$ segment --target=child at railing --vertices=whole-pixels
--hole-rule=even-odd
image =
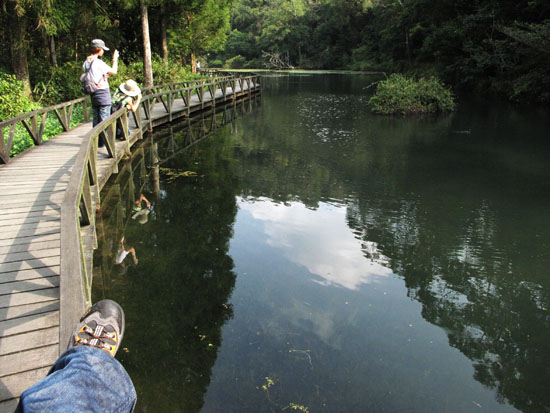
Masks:
[[[117,91],[113,94],[112,99],[111,114],[123,107],[135,113],[139,106],[142,97],[140,88],[134,80],[130,79],[118,86]],[[123,139],[122,129],[121,131],[119,127],[116,134],[118,139]],[[130,133],[130,129],[128,125],[128,136]]]

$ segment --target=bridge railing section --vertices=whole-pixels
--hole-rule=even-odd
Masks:
[[[82,107],[82,117],[85,122],[90,121],[90,105],[88,97],[83,97],[73,100],[23,114],[17,117],[0,122],[0,163],[8,163],[15,136],[18,126],[22,125],[32,140],[34,145],[40,145],[44,139],[45,127],[48,118],[54,113],[64,132],[71,129],[74,118],[74,109],[78,107]]]
[[[108,156],[119,161],[130,149],[130,142],[141,138],[144,129],[151,130],[153,126],[153,106],[159,101],[166,112],[167,119],[171,121],[176,111],[188,115],[196,109],[215,106],[217,101],[235,101],[238,96],[249,96],[260,87],[260,80],[258,75],[250,75],[240,78],[226,77],[158,86],[143,89],[143,97],[139,108],[133,113],[123,107],[90,130],[84,137],[72,170],[68,186],[61,206],[60,326],[60,351],[69,340],[74,326],[80,316],[91,303],[92,267],[91,251],[97,247],[97,239],[95,221],[96,206],[100,201],[100,188],[97,171],[98,141],[100,134],[104,134]],[[175,107],[174,100],[180,96],[185,104]],[[121,132],[122,145],[117,143],[117,127]],[[133,116],[134,123],[130,129],[130,116]]]
[[[151,108],[158,102],[162,103],[171,120],[173,101],[180,96],[184,101],[188,109],[186,114],[189,115],[192,109],[190,103],[193,96],[197,95],[201,104],[197,109],[203,109],[205,97],[213,94],[220,87],[225,100],[228,93],[233,93],[239,88],[243,90],[251,84],[252,88],[259,86],[259,76],[250,74],[245,76],[237,77],[226,75],[187,82],[174,83],[150,87],[141,89],[144,95],[142,106],[149,124],[148,129],[152,128]],[[34,146],[42,145],[45,137],[46,121],[54,114],[64,132],[74,128],[75,114],[74,108],[82,107],[82,116],[81,121],[86,122],[90,121],[91,115],[90,97],[82,97],[73,100],[26,113],[17,117],[0,122],[0,164],[9,162],[16,134],[18,129],[23,129],[31,139]]]

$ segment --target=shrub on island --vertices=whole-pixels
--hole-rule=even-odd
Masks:
[[[392,74],[385,80],[378,82],[376,92],[369,100],[369,105],[372,111],[379,114],[395,115],[398,114],[404,115],[444,112],[454,111],[456,105],[451,91],[443,85],[441,81],[435,77],[415,79],[399,74]]]

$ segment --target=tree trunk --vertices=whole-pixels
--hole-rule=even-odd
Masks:
[[[168,62],[168,54],[167,35],[166,12],[164,3],[162,3],[160,7],[161,18],[160,22],[161,28],[161,40],[162,58],[165,64],[166,63]]]
[[[192,73],[196,73],[196,57],[194,52],[191,52],[190,55],[191,65],[191,69]]]
[[[57,60],[56,49],[55,38],[52,36],[50,36],[50,42],[49,46],[50,52],[50,56],[51,64],[56,67],[58,66]]]
[[[141,13],[142,25],[143,37],[144,59],[144,86],[147,87],[153,86],[153,77],[152,64],[151,49],[149,32],[148,13],[148,9],[143,0],[141,0]]]
[[[31,96],[31,92],[27,56],[27,50],[25,36],[25,26],[23,17],[18,15],[18,14],[14,7],[14,2],[9,1],[8,4],[9,10],[8,15],[11,22],[9,31],[10,35],[10,50],[12,69],[17,79],[23,82],[25,95]]]

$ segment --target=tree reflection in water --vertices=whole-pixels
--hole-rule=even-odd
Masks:
[[[221,327],[232,315],[232,308],[227,303],[235,282],[233,263],[228,251],[236,209],[236,182],[233,178],[230,147],[225,140],[215,139],[216,130],[244,110],[251,110],[251,103],[241,103],[236,106],[220,110],[215,118],[204,116],[190,124],[162,130],[141,144],[130,160],[120,166],[119,173],[111,179],[102,192],[101,210],[98,219],[99,247],[94,258],[94,301],[106,297],[118,300],[125,310],[127,327],[123,347],[118,356],[132,378],[139,396],[137,411],[199,411],[210,380],[210,376],[221,341]],[[121,236],[131,243],[140,259],[138,264],[122,267],[116,264],[116,252]],[[141,193],[151,202],[147,221],[143,223],[130,219]],[[183,175],[178,185],[168,184],[160,166],[166,170],[194,171],[194,174]],[[200,150],[191,148],[193,143],[213,133],[213,138],[205,141]]]

